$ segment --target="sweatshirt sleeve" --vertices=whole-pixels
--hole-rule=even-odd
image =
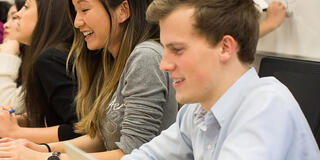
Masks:
[[[40,80],[41,85],[46,95],[45,95],[48,101],[52,111],[62,120],[58,130],[58,136],[60,141],[74,138],[79,136],[79,134],[74,133],[73,124],[78,121],[75,112],[75,107],[73,103],[75,92],[76,87],[75,82],[70,75],[66,72],[66,66],[67,54],[60,51],[51,49],[46,51],[40,55],[36,62],[36,73]]]
[[[25,110],[24,104],[23,101],[23,96],[21,92],[21,87],[17,87],[16,80],[18,76],[19,69],[21,64],[21,60],[18,56],[10,54],[4,53],[0,53],[0,106],[10,106],[16,109],[16,114],[22,114]]]
[[[115,142],[121,150],[126,154],[130,153],[134,149],[149,141],[161,132],[161,125],[165,103],[168,92],[167,80],[168,76],[164,72],[160,71],[159,66],[161,60],[161,56],[159,52],[150,47],[141,47],[135,49],[132,54],[128,59],[126,68],[124,71],[124,86],[121,92],[124,98],[124,102],[126,105],[122,126],[120,142]]]

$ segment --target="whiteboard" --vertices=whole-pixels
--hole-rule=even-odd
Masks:
[[[284,3],[287,8],[293,12],[291,16],[286,18],[283,24],[278,28],[264,37],[259,40],[257,49],[259,55],[259,52],[273,52],[279,54],[298,56],[313,58],[320,58],[320,0],[277,0]],[[264,0],[269,3],[273,0]]]

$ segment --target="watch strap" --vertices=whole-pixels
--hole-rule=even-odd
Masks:
[[[50,160],[60,160],[59,156],[60,156],[61,153],[59,152],[52,152],[52,155],[47,159]]]

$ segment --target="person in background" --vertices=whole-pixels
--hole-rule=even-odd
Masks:
[[[266,18],[260,22],[260,28],[259,37],[261,38],[269,33],[273,31],[277,28],[282,24],[284,20],[286,15],[286,11],[285,7],[282,3],[277,1],[274,1],[269,4],[269,5],[266,12]]]
[[[177,109],[177,103],[175,99],[175,92],[168,74],[163,72],[159,68],[160,61],[162,56],[163,48],[159,43],[159,26],[148,24],[145,18],[146,9],[153,0],[71,0],[70,5],[70,14],[74,22],[75,32],[74,42],[70,53],[74,58],[75,69],[78,79],[78,94],[76,100],[79,121],[76,125],[76,131],[86,135],[69,141],[70,143],[83,150],[90,153],[97,159],[110,160],[120,159],[124,154],[128,154],[134,149],[149,141],[173,123],[176,117]],[[23,140],[12,141],[8,139],[2,139],[0,145],[0,152],[5,150],[6,154],[0,154],[0,158],[26,159],[39,160],[55,158],[65,160],[69,158],[65,155],[57,152],[64,152],[63,142],[51,143],[47,144],[53,153],[41,153],[36,151],[49,152],[48,148],[43,145],[39,145]]]
[[[0,44],[3,43],[4,35],[4,29],[3,24],[4,23],[0,22]]]
[[[6,23],[9,9],[10,9],[11,5],[10,3],[6,1],[0,0],[0,44],[3,43],[4,35],[4,31],[3,24]]]
[[[69,19],[67,5],[68,2],[64,0],[26,0],[23,8],[15,15],[18,20],[18,27],[16,35],[16,39],[20,42],[28,46],[24,54],[24,62],[22,68],[22,87],[21,94],[26,111],[26,116],[19,116],[18,120],[24,122],[28,122],[28,127],[19,126],[17,123],[17,118],[14,114],[10,115],[7,111],[11,108],[5,107],[0,112],[0,137],[8,137],[14,139],[21,138],[25,138],[37,143],[57,142],[74,138],[80,136],[80,134],[75,133],[73,127],[74,123],[78,122],[75,109],[74,100],[77,85],[76,80],[72,78],[72,72],[68,73],[66,64],[68,56],[73,40],[73,26]],[[15,85],[14,78],[9,75],[2,75],[6,81],[2,81],[1,85],[7,84],[8,86]],[[18,73],[18,66],[10,69]],[[11,55],[12,58],[18,59],[18,56]],[[8,46],[4,48],[10,49]]]
[[[131,153],[123,157],[122,160],[199,160],[320,160],[320,152],[307,121],[298,104],[286,86],[273,77],[259,78],[254,68],[250,67],[254,57],[259,36],[259,13],[252,0],[154,0],[147,10],[147,19],[151,22],[160,23],[161,42],[164,47],[164,53],[160,66],[161,70],[168,72],[173,81],[177,101],[186,105],[180,109],[175,123],[152,140]]]
[[[23,101],[21,89],[21,75],[21,66],[23,55],[23,51],[26,47],[17,41],[18,25],[18,18],[14,15],[23,7],[25,0],[15,0],[15,4],[11,6],[11,7],[8,13],[8,17],[7,21],[4,25],[5,30],[4,31],[4,39],[5,39],[4,43],[0,45],[0,106],[12,106],[16,110],[15,114],[21,114],[25,112],[25,107]]]

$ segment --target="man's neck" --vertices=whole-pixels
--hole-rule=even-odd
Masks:
[[[237,67],[233,67],[232,70],[226,70],[225,74],[219,76],[223,76],[223,78],[221,81],[220,85],[217,86],[215,90],[210,98],[204,98],[202,102],[201,100],[200,103],[203,108],[206,112],[210,111],[210,110],[213,106],[227,91],[238,79],[250,69],[250,66],[248,65],[243,64]]]

